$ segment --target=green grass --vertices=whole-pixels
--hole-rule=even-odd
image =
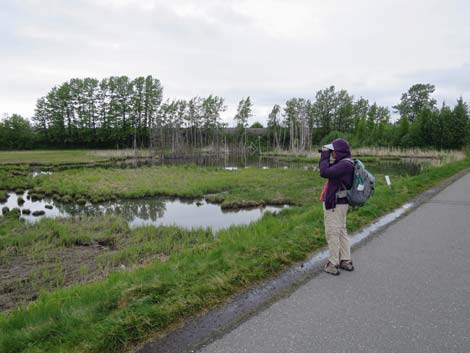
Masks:
[[[7,199],[7,192],[3,190],[0,190],[0,203],[3,202],[5,202]]]
[[[23,166],[14,166],[4,167],[0,166],[0,190],[13,190],[21,188],[27,188],[32,186],[32,178],[29,174],[29,169]]]
[[[308,204],[318,199],[318,190],[322,184],[319,180],[318,173],[299,169],[267,169],[249,168],[230,171],[220,168],[212,168],[192,166],[157,166],[134,169],[118,169],[88,168],[69,170],[58,172],[51,175],[43,175],[35,178],[36,191],[52,194],[70,195],[79,198],[93,199],[97,197],[101,199],[110,199],[114,197],[134,198],[160,195],[196,198],[207,195],[208,200],[222,203],[222,207],[234,207],[252,204],[275,203]]]
[[[130,229],[123,218],[106,216],[103,217],[86,217],[78,219],[73,218],[56,220],[45,218],[35,224],[26,224],[22,221],[11,217],[0,217],[0,262],[3,279],[0,285],[0,305],[9,309],[28,301],[33,293],[52,290],[73,284],[87,282],[103,278],[113,271],[120,270],[122,265],[127,269],[159,260],[165,260],[171,255],[203,242],[207,243],[215,238],[209,229],[186,230],[176,227],[143,227]]]
[[[0,315],[0,352],[123,352],[155,333],[164,330],[177,321],[191,316],[207,308],[223,303],[230,296],[273,276],[294,263],[305,259],[309,254],[325,245],[322,220],[322,210],[320,202],[314,202],[310,205],[285,209],[279,215],[266,214],[260,221],[247,226],[236,226],[219,232],[217,237],[208,239],[200,237],[187,247],[182,246],[170,255],[167,262],[158,261],[129,271],[115,272],[104,279],[83,285],[77,285],[47,293],[42,293],[36,301],[28,306]],[[392,190],[379,181],[376,193],[366,206],[350,213],[348,217],[348,230],[354,231],[402,204],[411,198],[458,172],[470,166],[470,160],[466,159],[438,168],[434,168],[419,176],[395,178]],[[144,239],[158,232],[158,228],[148,227],[141,231]],[[8,229],[2,231],[0,226],[0,236],[8,235]],[[66,244],[63,239],[58,239],[59,244]],[[316,184],[321,180],[312,176]]]
[[[97,155],[97,151],[91,150],[34,150],[32,151],[0,151],[0,164],[23,164],[40,165],[63,164],[85,163],[89,163],[109,160],[109,157]]]

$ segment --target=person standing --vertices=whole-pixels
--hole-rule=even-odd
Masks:
[[[346,221],[349,204],[348,203],[346,189],[351,188],[354,176],[354,164],[351,158],[350,146],[346,140],[342,139],[335,139],[331,144],[323,146],[321,153],[321,157],[319,166],[320,170],[320,176],[327,179],[320,198],[323,203],[324,217],[325,235],[328,245],[330,255],[327,263],[324,268],[324,271],[333,275],[340,275],[340,269],[348,271],[353,271],[354,267],[352,262],[350,250],[350,244],[346,226]],[[330,163],[330,154],[333,158],[333,162]]]

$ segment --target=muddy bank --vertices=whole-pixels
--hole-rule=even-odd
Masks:
[[[22,221],[0,216],[0,232],[8,232],[0,238],[0,310],[10,310],[35,300],[41,291],[50,291],[76,284],[92,282],[107,277],[111,272],[126,271],[158,261],[165,262],[174,253],[178,253],[188,247],[214,240],[212,233],[203,230],[187,231],[174,227],[147,227],[132,229],[121,219],[109,217],[75,217],[67,219],[45,219],[36,224],[26,224]]]

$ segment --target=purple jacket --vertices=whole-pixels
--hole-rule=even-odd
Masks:
[[[325,194],[324,199],[326,209],[334,209],[337,203],[340,204],[347,204],[347,198],[340,198],[336,199],[336,193],[339,191],[352,186],[354,174],[354,167],[352,163],[348,161],[340,161],[345,158],[351,158],[350,148],[348,143],[343,139],[335,139],[332,143],[336,153],[336,159],[331,165],[329,161],[330,155],[329,151],[322,152],[319,166],[320,172],[320,176],[328,179],[328,187]]]

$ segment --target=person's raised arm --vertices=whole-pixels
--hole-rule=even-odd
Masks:
[[[329,150],[323,150],[321,155],[320,166],[320,176],[324,178],[337,178],[341,176],[344,172],[344,168],[338,163],[335,164],[330,166],[329,162],[329,158],[330,154]]]

